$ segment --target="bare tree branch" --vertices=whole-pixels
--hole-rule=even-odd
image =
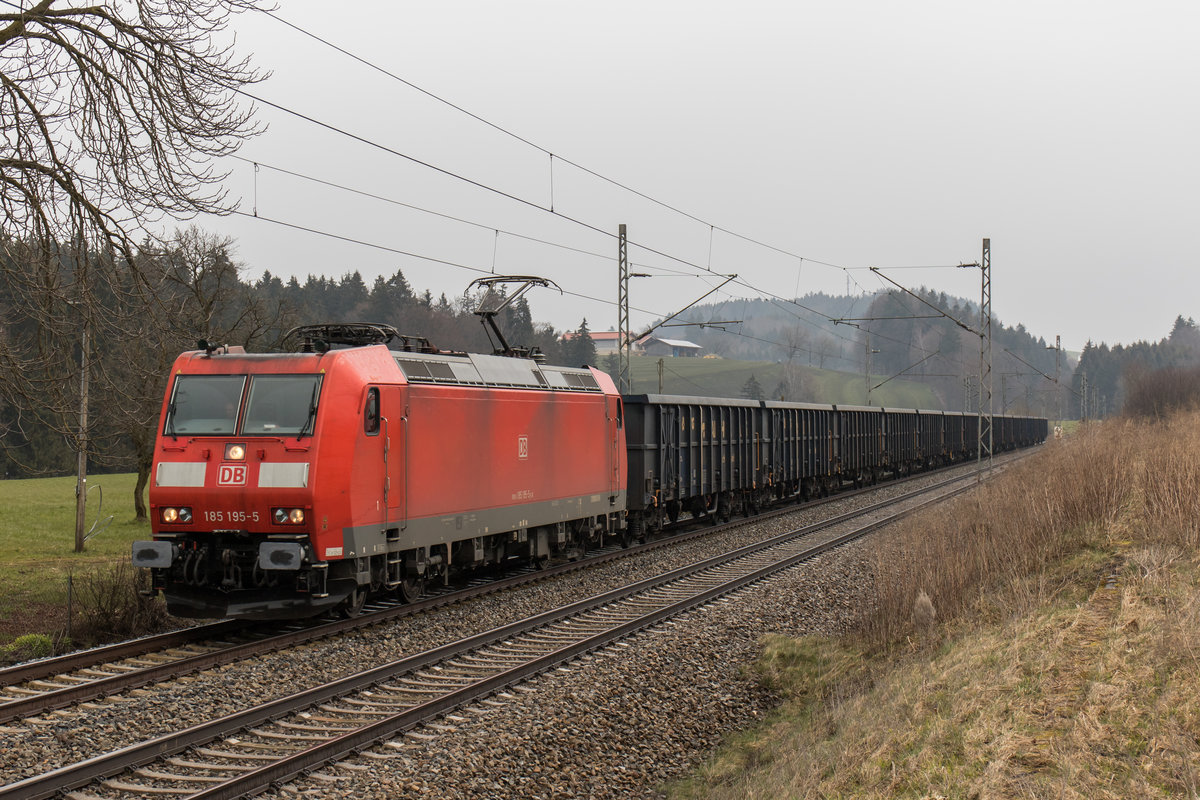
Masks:
[[[228,173],[214,167],[214,160],[235,151],[246,138],[260,131],[252,120],[253,109],[239,103],[238,90],[265,77],[235,55],[227,25],[231,13],[258,6],[253,0],[138,0],[56,8],[54,0],[42,0],[20,13],[0,13],[0,216],[0,226],[10,240],[39,241],[45,246],[81,238],[97,251],[112,249],[133,262],[135,236],[165,216],[185,217],[231,210],[221,183]]]

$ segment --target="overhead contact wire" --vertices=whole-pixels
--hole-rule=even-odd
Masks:
[[[271,223],[284,227],[345,242],[455,268],[486,275],[493,274],[489,270],[450,260],[405,250],[344,235],[318,229],[265,216],[261,214],[255,216],[242,211],[234,210],[232,214]],[[590,301],[612,306],[617,304],[613,301],[577,292],[564,290],[563,294]],[[641,308],[634,308],[641,313],[662,316],[660,313]]]
[[[410,88],[532,148],[548,155],[552,159],[556,157],[552,151],[528,139],[434,93],[283,18],[269,9],[263,9],[263,13],[298,32]],[[769,250],[794,258],[805,258],[809,261],[836,269],[848,269],[841,265],[806,257],[730,229],[715,225],[693,214],[589,168],[557,154],[558,159],[587,174],[691,220]]]

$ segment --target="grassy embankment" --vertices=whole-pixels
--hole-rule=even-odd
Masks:
[[[671,787],[671,798],[1061,798],[1197,797],[1200,780],[1200,415],[1191,414],[1158,425],[1112,422],[1086,427],[985,486],[981,495],[900,527],[878,549],[872,607],[863,614],[862,632],[842,639],[768,637],[759,662],[747,670],[786,698],[776,717],[761,729],[740,734],[689,779]]]
[[[111,522],[86,542],[84,553],[74,553],[75,477],[0,481],[0,646],[25,633],[40,633],[53,636],[65,629],[68,575],[89,579],[99,569],[129,556],[131,541],[149,536],[149,523],[136,523],[132,499],[136,476],[131,474],[89,476],[89,492],[85,530],[89,530],[96,521],[112,515]],[[91,590],[91,585],[76,589]]]

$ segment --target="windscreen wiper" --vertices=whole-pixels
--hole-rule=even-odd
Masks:
[[[315,422],[315,418],[317,411],[317,398],[319,386],[319,382],[315,382],[311,396],[309,413],[305,423],[297,434],[297,439],[307,435],[311,435]]]

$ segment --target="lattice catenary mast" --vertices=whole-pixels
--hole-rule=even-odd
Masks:
[[[991,329],[991,282],[990,259],[990,238],[984,238],[982,245],[982,256],[980,265],[982,274],[980,313],[980,385],[979,390],[977,466],[981,468],[985,450],[991,468],[993,452],[992,342]]]

